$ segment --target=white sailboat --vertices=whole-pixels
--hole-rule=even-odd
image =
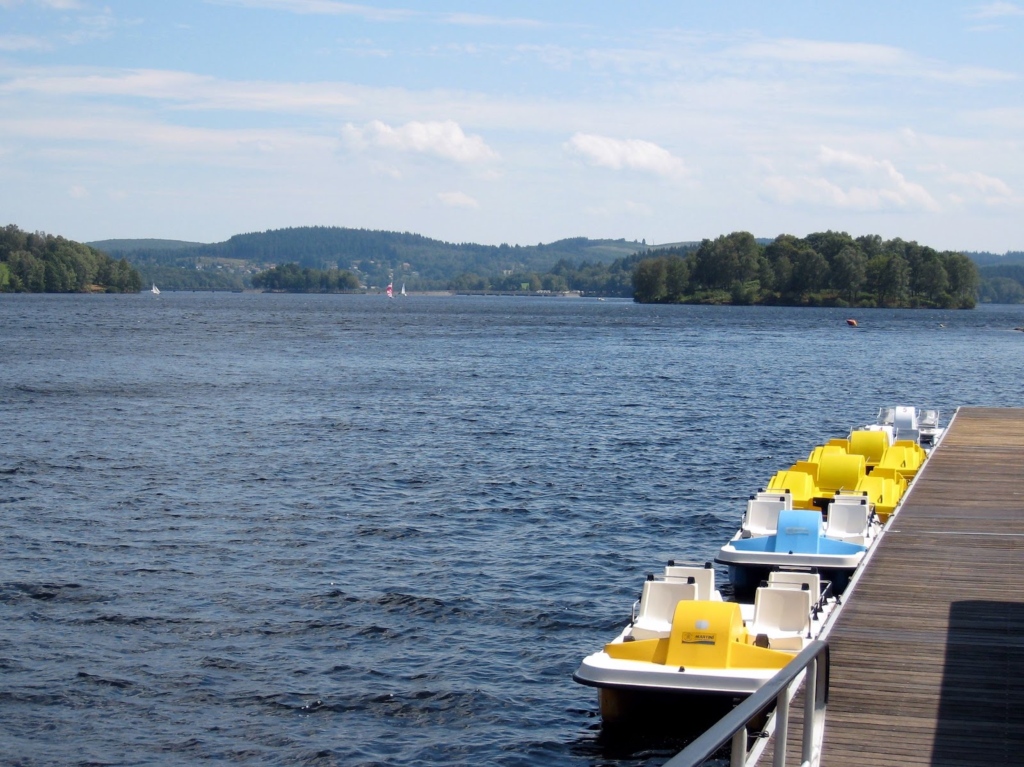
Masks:
[[[159,295],[161,291],[160,291],[158,287],[153,282],[151,290],[151,293],[155,295]]]
[[[407,295],[405,287],[405,286],[404,282],[401,287],[400,295],[404,297]]]

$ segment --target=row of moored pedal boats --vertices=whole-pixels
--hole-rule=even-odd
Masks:
[[[662,573],[648,575],[628,625],[600,651],[585,658],[574,675],[575,681],[598,688],[602,715],[608,724],[624,718],[653,700],[712,696],[725,701],[751,694],[784,667],[809,641],[822,635],[836,613],[844,589],[870,549],[883,534],[887,520],[897,512],[904,495],[942,435],[937,411],[895,406],[882,409],[875,423],[852,430],[848,436],[814,448],[807,459],[773,475],[765,487],[750,497],[738,532],[717,554],[716,562],[727,565],[736,601],[724,601],[715,584],[715,571],[710,561],[701,566],[669,562]]]

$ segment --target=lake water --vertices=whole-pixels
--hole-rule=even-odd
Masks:
[[[0,763],[16,765],[174,765],[203,762],[278,765],[637,765],[663,762],[682,741],[608,738],[601,731],[595,692],[570,680],[581,658],[612,638],[626,620],[643,578],[670,559],[709,560],[737,526],[747,495],[811,447],[873,418],[882,404],[940,407],[945,422],[959,405],[1024,406],[1024,307],[983,307],[971,312],[645,306],[614,300],[165,293],[159,296],[0,295]]]

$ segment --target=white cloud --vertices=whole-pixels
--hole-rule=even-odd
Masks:
[[[730,55],[739,55],[745,58],[815,64],[845,64],[871,68],[892,66],[907,63],[911,57],[904,51],[895,47],[877,44],[855,43],[843,43],[796,39],[777,39],[753,42],[735,47],[726,53]]]
[[[34,0],[34,4],[49,8],[56,10],[74,10],[82,7],[79,0]],[[0,0],[0,8],[4,8],[9,9],[21,4],[25,0]]]
[[[336,83],[287,83],[231,81],[179,71],[142,69],[109,71],[73,71],[41,69],[25,71],[0,85],[0,93],[29,93],[51,97],[131,97],[149,100],[178,102],[180,106],[195,109],[242,110],[277,112],[306,111],[329,111],[353,105],[357,101],[350,87]]]
[[[984,195],[1010,198],[1013,194],[1012,189],[1001,179],[975,171],[964,173],[953,172],[949,173],[944,177],[951,183]]]
[[[440,20],[449,24],[465,26],[491,26],[525,28],[536,28],[545,26],[542,22],[532,19],[509,17],[498,17],[467,13],[451,13],[440,16]]]
[[[73,185],[69,190],[69,196],[75,199],[85,199],[90,196],[87,188],[81,185]]]
[[[651,173],[666,177],[679,177],[687,172],[683,161],[655,143],[637,139],[617,139],[609,137],[576,132],[565,146],[568,151],[581,157],[590,165],[617,170],[632,170]]]
[[[397,8],[379,8],[363,4],[348,3],[335,0],[206,0],[217,4],[282,11],[306,15],[358,16],[369,21],[384,22],[396,22],[426,19],[450,25],[474,27],[495,26],[501,27],[532,28],[547,26],[542,22],[532,19],[513,17],[501,17],[461,12],[437,13]]]
[[[977,7],[971,15],[974,18],[996,18],[1005,17],[1024,16],[1024,9],[1016,4],[1008,2],[993,2]]]
[[[739,58],[764,63],[789,64],[804,67],[818,66],[846,71],[859,71],[887,77],[916,78],[971,85],[1013,81],[1017,79],[1016,73],[979,66],[953,66],[940,61],[930,60],[893,46],[865,43],[841,43],[826,41],[781,38],[756,41],[739,45],[725,51],[722,62]]]
[[[349,146],[355,149],[373,148],[432,155],[444,159],[467,164],[487,162],[498,159],[498,155],[479,135],[466,135],[456,121],[412,121],[398,127],[393,127],[375,119],[361,128],[350,124],[344,126],[343,135]]]
[[[340,2],[333,0],[206,0],[215,4],[283,11],[307,15],[331,15],[358,16],[370,21],[401,21],[420,16],[419,12],[402,9],[382,9],[366,5]]]
[[[0,51],[6,51],[10,52],[36,50],[34,51],[48,50],[52,47],[48,42],[42,39],[28,36],[6,35],[0,35]]]
[[[813,205],[858,211],[906,210],[936,212],[940,207],[931,194],[921,185],[907,180],[891,161],[822,146],[815,163],[808,173],[794,176],[772,175],[764,179],[763,184],[767,197],[786,205]]]
[[[175,126],[113,113],[109,115],[88,117],[81,115],[72,120],[61,117],[0,116],[0,135],[9,141],[31,141],[44,143],[52,154],[69,151],[76,156],[85,155],[95,156],[94,151],[114,151],[117,156],[126,156],[138,150],[152,158],[189,157],[205,162],[218,161],[229,163],[240,158],[285,158],[312,153],[329,156],[337,144],[329,138],[284,130],[256,129],[216,129]]]
[[[442,192],[437,195],[438,199],[447,207],[472,209],[479,209],[480,205],[476,199],[462,192]]]

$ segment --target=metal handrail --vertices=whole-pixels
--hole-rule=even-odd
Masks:
[[[770,680],[664,765],[664,767],[697,767],[710,758],[728,742],[732,742],[730,767],[740,767],[755,763],[762,753],[772,732],[776,734],[773,761],[774,767],[782,767],[785,763],[789,734],[789,705],[800,683],[806,679],[801,766],[816,767],[820,762],[829,684],[829,648],[826,641],[813,640]],[[749,723],[774,703],[776,708],[763,733],[759,733],[752,750],[747,748]]]

